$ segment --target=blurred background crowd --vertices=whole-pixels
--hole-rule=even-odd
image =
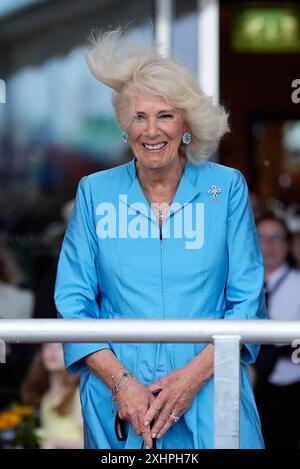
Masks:
[[[153,42],[155,37],[155,15],[161,1],[142,0],[0,0],[0,77],[6,84],[6,102],[0,100],[0,319],[56,318],[53,296],[57,259],[78,182],[84,175],[127,162],[132,157],[121,140],[121,132],[116,123],[110,99],[110,90],[99,84],[89,72],[84,58],[84,48],[90,30],[127,25],[126,35],[139,42]],[[241,170],[247,179],[266,269],[266,296],[270,319],[300,320],[300,20],[300,5],[298,1],[260,1],[172,0],[171,54],[186,64],[199,78],[206,68],[216,67],[215,74],[218,78],[217,95],[230,114],[231,133],[224,140],[214,160]],[[42,430],[39,446],[47,448],[82,448],[82,427],[78,397],[78,380],[64,372],[61,344],[39,346],[18,344],[7,347],[7,364],[0,364],[0,411],[0,436],[6,436],[0,445],[8,447],[13,437],[6,431],[20,423],[11,407],[14,403],[31,406],[38,418],[37,427]],[[300,387],[300,366],[291,361],[291,347],[263,347],[256,366],[250,369],[260,410],[267,447],[299,447]],[[209,33],[205,44],[199,44],[199,28],[203,27],[202,14],[206,8],[214,8],[218,16],[217,65],[211,64]],[[199,52],[208,50],[206,65]]]

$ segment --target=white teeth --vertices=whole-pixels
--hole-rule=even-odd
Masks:
[[[164,143],[160,143],[162,144],[150,145],[144,144],[145,148],[149,150],[158,150],[165,146],[166,144]]]

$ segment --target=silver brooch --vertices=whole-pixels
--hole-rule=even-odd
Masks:
[[[222,192],[220,188],[216,188],[218,187],[215,185],[213,185],[208,191],[209,194],[214,196],[213,197],[215,200],[221,192]]]

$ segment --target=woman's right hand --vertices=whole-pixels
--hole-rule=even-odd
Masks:
[[[136,378],[132,377],[125,383],[124,382],[115,396],[118,407],[118,413],[120,418],[127,421],[132,425],[133,429],[137,435],[143,435],[144,443],[150,448],[152,448],[152,441],[150,427],[144,427],[144,418],[150,406],[155,399],[149,388],[141,384]],[[112,351],[107,349],[102,349],[87,356],[85,361],[90,370],[100,378],[105,381],[110,389],[119,382],[114,379],[120,376],[120,372],[128,369],[118,359]]]
[[[155,398],[148,388],[133,377],[125,383],[119,390],[116,395],[116,401],[118,405],[118,414],[121,419],[127,421],[132,425],[133,429],[137,435],[143,435],[144,445],[151,449],[153,444],[152,442],[150,426],[146,427],[144,424],[145,415]]]

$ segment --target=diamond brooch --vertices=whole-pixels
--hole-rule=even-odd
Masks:
[[[220,188],[217,188],[216,184],[211,187],[212,188],[208,190],[208,194],[213,196],[214,199],[216,199],[221,192],[222,192]]]

